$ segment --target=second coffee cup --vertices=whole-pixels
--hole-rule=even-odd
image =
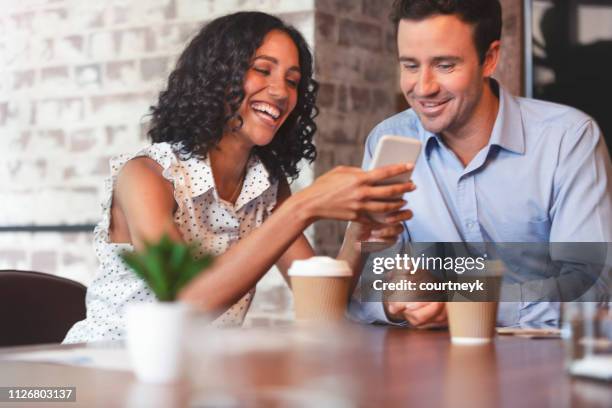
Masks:
[[[485,289],[480,293],[463,293],[459,291],[452,294],[450,301],[446,304],[452,344],[474,345],[490,343],[494,338],[496,331],[497,314],[500,296],[501,284],[505,270],[505,265],[499,260],[487,261],[486,267],[483,271],[466,276],[461,276],[457,281],[462,282],[471,282],[482,281]]]

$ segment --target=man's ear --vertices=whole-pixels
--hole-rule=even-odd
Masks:
[[[500,55],[500,51],[501,41],[497,40],[490,44],[489,48],[485,54],[485,58],[483,62],[483,76],[488,78],[492,76],[496,68],[499,61]]]

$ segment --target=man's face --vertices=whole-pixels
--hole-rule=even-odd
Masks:
[[[485,82],[484,76],[488,74],[479,61],[473,38],[473,27],[452,15],[441,15],[428,18],[421,21],[401,20],[398,29],[398,46],[401,71],[401,89],[410,105],[418,115],[425,129],[434,133],[448,133],[455,134],[468,126],[480,101]]]

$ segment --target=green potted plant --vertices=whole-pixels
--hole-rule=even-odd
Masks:
[[[145,243],[145,248],[141,251],[127,251],[121,254],[122,259],[142,279],[146,282],[159,301],[151,303],[135,303],[128,305],[126,312],[127,346],[136,375],[142,381],[159,383],[176,381],[182,376],[184,362],[184,335],[187,324],[188,308],[185,304],[176,301],[180,290],[192,279],[212,264],[213,258],[211,254],[200,258],[195,257],[196,246],[174,241],[165,235],[156,243]]]

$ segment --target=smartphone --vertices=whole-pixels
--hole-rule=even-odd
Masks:
[[[376,168],[394,164],[411,163],[416,163],[421,150],[421,143],[419,140],[403,136],[391,135],[383,135],[376,146],[375,152],[370,165],[370,170]],[[411,172],[407,172],[384,180],[383,185],[405,183],[409,181],[411,176]]]

